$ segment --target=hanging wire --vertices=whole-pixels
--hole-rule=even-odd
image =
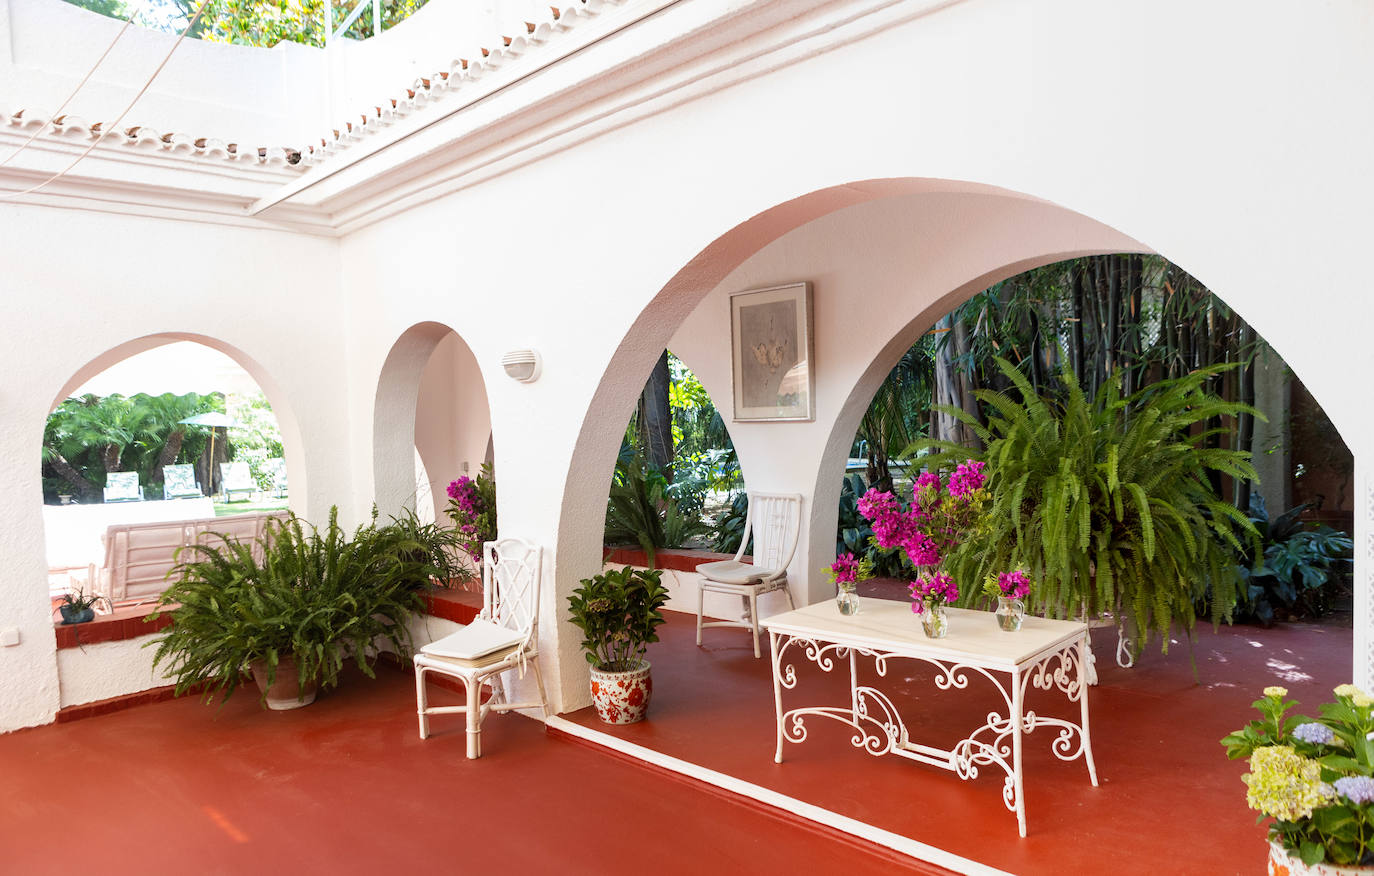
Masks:
[[[89,146],[65,167],[28,189],[9,193],[0,193],[0,201],[19,197],[36,192],[64,176],[93,151],[105,137],[117,130],[127,114],[148,90],[165,67],[176,50],[191,31],[209,4],[210,0],[204,0],[147,80],[108,128],[103,126],[101,132]],[[110,46],[78,86],[77,90],[86,83],[132,22],[132,14]],[[47,128],[50,121],[45,123],[23,144],[9,158],[13,157]],[[65,107],[76,94],[75,89],[59,110]]]
[[[139,3],[101,55],[53,114],[52,118],[58,118],[79,92],[88,82],[132,24],[134,20],[142,10],[142,3]],[[39,136],[46,130],[51,120],[39,125],[35,131],[22,143],[0,162],[0,167],[6,165],[32,143]]]

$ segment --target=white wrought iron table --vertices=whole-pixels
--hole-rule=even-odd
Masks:
[[[800,743],[808,737],[804,719],[812,715],[832,718],[855,728],[852,744],[874,755],[892,754],[953,771],[962,779],[976,778],[981,766],[995,766],[1004,772],[1003,803],[1016,814],[1020,836],[1026,836],[1021,738],[1042,725],[1060,729],[1050,748],[1061,761],[1084,758],[1093,787],[1098,785],[1091,745],[1087,692],[1083,672],[1087,651],[1087,625],[1027,616],[1020,632],[1001,632],[991,612],[949,609],[949,632],[944,639],[928,639],[907,602],[862,598],[858,615],[842,616],[832,599],[763,620],[769,632],[777,719],[776,762],[781,763],[784,741]],[[922,661],[936,667],[935,686],[943,691],[968,689],[971,674],[987,678],[1001,695],[1006,711],[991,710],[982,724],[948,750],[912,741],[894,701],[885,692],[859,681],[857,657],[872,657],[877,677],[887,677],[888,661],[898,657]],[[796,689],[799,680],[786,652],[795,646],[801,656],[827,673],[847,657],[850,671],[850,701],[843,705],[806,706],[783,711],[783,691]],[[1045,691],[1058,690],[1081,707],[1079,723],[1023,709],[1028,687]]]

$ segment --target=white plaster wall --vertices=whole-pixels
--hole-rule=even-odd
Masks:
[[[329,116],[325,62],[321,51],[289,42],[267,50],[187,39],[182,42],[152,86],[127,115],[123,126],[140,125],[254,145],[297,146],[326,133]],[[176,43],[176,36],[133,26],[118,37],[124,23],[57,0],[0,0],[0,106],[55,112],[112,43],[116,46],[65,110],[88,121],[114,121]]]
[[[335,242],[278,232],[229,230],[223,227],[0,203],[0,322],[6,342],[0,350],[0,496],[0,567],[0,628],[18,628],[21,644],[0,649],[0,731],[49,721],[59,706],[58,666],[47,594],[39,455],[45,416],[70,382],[104,367],[107,351],[147,335],[202,338],[234,353],[264,389],[283,429],[292,486],[292,509],[319,521],[333,502],[353,509],[343,374],[330,365],[347,357],[342,313],[334,296],[337,283]],[[63,689],[88,690],[87,683],[68,673]]]
[[[436,517],[443,520],[443,510],[447,503],[447,484],[465,473],[474,478],[480,470],[491,431],[489,408],[480,370],[471,351],[456,333],[449,333],[436,347],[422,373],[415,422],[415,444],[423,459],[429,476]]]
[[[829,548],[830,474],[821,469],[901,345],[897,338],[997,273],[1129,238],[1178,262],[1238,309],[1292,364],[1348,439],[1372,432],[1362,390],[1374,353],[1364,340],[1374,302],[1352,290],[1370,236],[1374,115],[1362,110],[1374,71],[1374,22],[1358,0],[1296,6],[1275,2],[972,0],[902,22],[899,2],[884,30],[790,66],[761,66],[754,78],[673,105],[348,236],[339,246],[285,235],[37,208],[0,206],[0,322],[11,342],[0,350],[0,494],[15,499],[0,508],[0,626],[20,626],[25,644],[0,650],[0,730],[48,720],[58,703],[57,670],[43,601],[36,440],[58,387],[95,352],[151,332],[190,332],[224,338],[275,374],[298,424],[311,486],[306,510],[314,517],[335,501],[357,520],[378,493],[374,470],[376,387],[389,351],[408,328],[425,321],[482,328],[465,336],[486,379],[501,488],[502,534],[530,537],[546,547],[542,630],[553,702],[563,710],[586,702],[585,671],[562,601],[600,562],[603,503],[620,432],[651,363],[707,295],[784,280],[809,279],[846,325],[899,297],[908,321],[880,319],[876,338],[839,336],[829,310],[817,335],[818,423],[753,428],[742,439],[751,484],[810,483],[812,541],[797,574],[809,574]],[[1092,136],[1065,121],[1104,112],[1117,121],[1135,107],[1147,132],[1162,114],[1185,136]],[[765,253],[772,241],[847,206],[943,192],[945,201],[908,202],[886,217],[898,236],[864,207],[811,228],[813,251],[793,242]],[[527,345],[543,353],[546,373],[535,385],[515,384],[500,371],[500,354]],[[688,361],[708,372],[720,318],[702,310],[703,353]],[[414,429],[414,417],[380,424],[382,432]],[[845,260],[848,249],[871,253],[868,266]],[[1160,64],[1160,46],[1189,63]],[[1349,440],[1363,467],[1369,442]],[[1016,212],[1037,200],[1060,206]]]
[[[173,679],[152,665],[156,647],[143,647],[145,643],[156,640],[156,636],[144,636],[133,639],[88,645],[57,651],[57,667],[60,680],[60,707],[65,707],[92,702],[173,683]]]
[[[1319,398],[1344,433],[1357,433],[1368,421],[1357,381],[1373,355],[1361,339],[1371,304],[1348,293],[1348,277],[1359,276],[1373,179],[1361,169],[1374,135],[1370,115],[1347,111],[1362,100],[1354,84],[1374,74],[1365,46],[1372,23],[1353,2],[1305,9],[1299,22],[1280,4],[989,2],[959,3],[825,54],[688,102],[350,235],[343,244],[346,285],[352,306],[354,424],[370,423],[371,390],[391,339],[419,319],[472,320],[485,328],[468,339],[489,380],[504,533],[532,537],[550,549],[544,610],[557,618],[575,581],[599,568],[601,509],[620,432],[651,362],[698,302],[755,252],[786,232],[843,206],[921,191],[960,194],[924,218],[932,229],[947,226],[952,254],[935,263],[910,257],[901,239],[876,257],[873,274],[894,263],[922,286],[918,303],[967,294],[981,271],[1058,258],[1125,238],[1174,259],[1240,310],[1300,373],[1320,384]],[[834,503],[815,486],[822,448],[838,434],[821,423],[770,428],[767,459],[754,452],[745,469],[760,487],[805,475],[815,515]],[[836,298],[825,254],[863,245],[873,226],[835,227],[814,258],[739,275],[739,286],[808,278],[847,314],[870,313],[871,287],[852,284]],[[859,411],[842,381],[881,376],[846,359],[846,342],[894,358],[897,347],[880,339],[831,337],[817,351],[822,416],[836,424]],[[1187,137],[1090,137],[1063,121],[1105,106],[1165,107]],[[546,651],[558,653],[563,676],[553,686],[566,707],[586,699],[571,628],[545,625]],[[1061,206],[1000,226],[974,220],[988,186]],[[528,387],[501,376],[498,356],[515,346],[533,346],[544,355],[544,377]],[[1340,321],[1291,319],[1295,289],[1315,312],[1345,314]],[[1171,45],[1194,64],[1160,65],[1158,46]],[[355,470],[367,469],[367,441],[357,440]],[[819,539],[806,551],[808,571],[819,561]],[[1090,235],[1076,213],[1099,221]]]

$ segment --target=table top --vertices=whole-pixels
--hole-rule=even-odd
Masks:
[[[761,625],[773,632],[839,644],[850,644],[885,651],[1008,669],[1025,665],[1082,637],[1088,628],[1085,623],[1026,616],[1020,631],[1006,632],[999,629],[993,612],[948,608],[948,634],[939,640],[926,637],[921,626],[921,617],[913,612],[909,602],[860,597],[860,612],[850,616],[841,615],[834,601],[827,600],[763,619]]]

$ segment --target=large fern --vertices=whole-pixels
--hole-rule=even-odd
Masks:
[[[374,675],[369,660],[373,646],[384,641],[403,657],[408,655],[410,640],[405,620],[424,606],[419,587],[440,571],[431,561],[436,547],[417,539],[403,524],[376,525],[375,518],[347,537],[337,521],[337,508],[331,508],[327,526],[320,531],[292,515],[282,523],[269,522],[266,536],[256,545],[229,538],[217,543],[188,545],[178,551],[178,563],[169,575],[177,580],[162,595],[158,608],[169,611],[174,622],[156,641],[155,666],[165,665],[179,695],[202,683],[206,699],[219,690],[227,700],[243,681],[249,662],[265,660],[270,684],[282,659],[294,658],[301,685],[316,679],[324,687],[334,686],[349,656],[368,677]]]
[[[1190,635],[1196,621],[1194,604],[1210,599],[1212,623],[1229,620],[1241,579],[1233,557],[1242,540],[1256,545],[1257,534],[1249,519],[1215,494],[1208,480],[1209,470],[1234,478],[1256,478],[1248,453],[1207,447],[1207,420],[1254,410],[1206,393],[1205,382],[1226,367],[1203,369],[1173,380],[1162,381],[1123,399],[1117,380],[1104,385],[1090,401],[1070,373],[1061,374],[1062,392],[1056,396],[1038,396],[1027,379],[1011,363],[998,359],[997,365],[1012,383],[1016,394],[979,392],[989,416],[986,428],[957,408],[943,409],[969,425],[983,439],[991,503],[987,525],[972,533],[945,563],[960,582],[978,582],[991,572],[1024,566],[1034,581],[1032,609],[1059,617],[1111,613],[1119,619],[1131,618],[1139,634],[1137,649],[1156,633],[1167,651],[1170,626],[1177,621]],[[906,452],[929,448],[939,451],[921,461],[929,467],[966,459],[968,448],[946,442],[921,441]],[[974,597],[978,588],[969,585],[964,591]]]

